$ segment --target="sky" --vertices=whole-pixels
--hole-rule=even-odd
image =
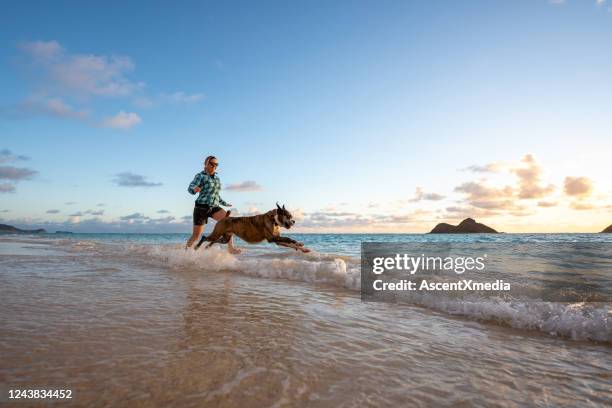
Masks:
[[[612,222],[612,74],[612,1],[592,0],[338,1],[301,2],[272,1],[194,2],[1,2],[0,11],[0,222],[20,227],[81,232],[190,232],[194,198],[186,190],[207,155],[215,155],[220,163],[221,197],[232,204],[234,214],[247,215],[266,212],[280,202],[295,214],[297,232],[427,232],[439,222],[456,223],[468,216],[504,232],[599,232]]]

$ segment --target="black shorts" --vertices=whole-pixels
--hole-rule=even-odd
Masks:
[[[223,208],[217,206],[211,207],[207,205],[196,204],[194,208],[193,215],[193,225],[203,225],[207,223],[207,218],[214,216],[212,215]]]

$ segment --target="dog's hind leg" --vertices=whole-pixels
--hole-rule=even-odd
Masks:
[[[206,241],[211,243],[205,247],[208,248],[213,244],[221,241],[218,240],[224,236],[219,230],[216,226],[211,233],[207,236],[202,236],[202,237],[199,242],[194,249],[197,249]]]
[[[199,249],[199,248],[205,241],[212,242],[205,248],[209,248],[213,243],[219,243],[223,244],[227,243],[228,240],[225,234],[216,239],[215,238],[218,234],[214,234],[214,230],[209,236],[202,236],[200,240],[196,246],[195,245],[195,250]]]
[[[211,238],[209,238],[206,240],[211,242],[206,246],[207,250],[209,248],[216,243],[219,244],[227,244],[231,238],[231,234],[225,234],[214,240]]]
[[[198,248],[207,240],[207,236],[203,235],[202,236],[200,240],[196,245],[194,248],[194,250],[200,249]]]
[[[231,234],[227,234],[227,233],[224,235],[216,241],[216,243],[223,244],[228,244],[231,238]]]

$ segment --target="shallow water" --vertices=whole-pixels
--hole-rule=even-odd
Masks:
[[[513,325],[511,320],[473,314],[455,314],[429,307],[363,302],[353,286],[359,283],[358,263],[354,255],[355,237],[342,237],[342,250],[331,251],[333,238],[310,237],[315,254],[303,255],[258,246],[245,248],[245,254],[233,257],[221,248],[207,252],[184,252],[180,247],[181,237],[75,237],[65,238],[0,237],[0,390],[5,404],[8,389],[40,388],[73,389],[72,405],[83,406],[339,406],[597,406],[611,403],[612,362],[607,314],[588,318],[560,311],[568,321],[550,331],[536,325]]]

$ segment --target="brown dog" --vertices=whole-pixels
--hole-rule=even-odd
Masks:
[[[217,222],[211,234],[207,236],[203,236],[194,249],[198,249],[205,241],[210,243],[205,247],[208,248],[216,243],[228,243],[233,233],[248,243],[258,243],[266,240],[277,245],[291,248],[305,252],[310,252],[310,249],[304,248],[304,244],[287,237],[280,237],[280,226],[290,229],[295,223],[290,212],[285,209],[284,204],[282,208],[277,204],[277,209],[271,210],[264,214],[245,217],[227,217]]]

